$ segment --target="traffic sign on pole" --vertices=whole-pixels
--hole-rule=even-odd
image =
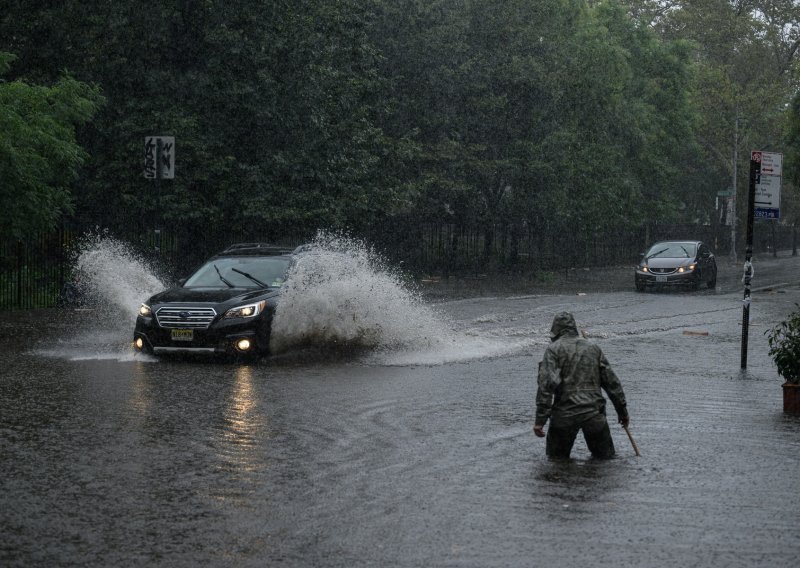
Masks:
[[[149,136],[145,138],[144,150],[145,158],[145,166],[144,175],[146,179],[174,179],[175,175],[175,144],[174,137],[170,136]]]
[[[782,154],[778,153],[753,151],[752,155],[756,157],[759,164],[759,171],[755,178],[754,215],[755,219],[780,219],[780,202],[782,178]]]
[[[759,177],[762,157],[762,152],[758,151],[751,151],[746,234],[746,247],[743,278],[744,282],[743,314],[742,325],[741,352],[741,369],[747,368],[750,306],[751,302],[751,282],[753,274],[752,258],[753,246],[753,231],[755,206],[756,181]]]

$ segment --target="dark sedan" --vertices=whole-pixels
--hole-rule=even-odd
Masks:
[[[685,286],[697,290],[703,283],[709,288],[715,288],[717,279],[717,267],[715,257],[710,247],[701,241],[664,241],[653,244],[643,256],[635,271],[635,286],[637,291],[645,291],[647,287],[678,286]]]

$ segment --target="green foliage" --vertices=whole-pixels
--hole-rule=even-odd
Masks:
[[[76,142],[75,128],[89,120],[102,100],[97,87],[87,85],[65,75],[51,87],[29,85],[20,81],[0,82],[0,200],[3,204],[0,214],[0,231],[18,238],[28,233],[54,228],[62,215],[72,211],[72,199],[68,188],[69,182],[77,176],[78,169],[87,156]],[[14,56],[0,52],[0,74],[7,73]]]
[[[779,375],[789,383],[800,384],[800,311],[795,311],[789,318],[766,332],[769,346],[769,355],[775,362]]]
[[[28,129],[28,147],[48,146],[47,160],[22,160],[42,181],[35,192],[26,174],[21,213],[46,210],[38,227],[50,224],[75,203],[75,214],[107,227],[135,219],[176,228],[186,235],[207,235],[212,228],[279,235],[292,230],[312,234],[320,227],[378,228],[384,220],[401,217],[486,227],[487,250],[492,226],[506,226],[511,235],[522,226],[586,232],[657,222],[709,220],[716,192],[730,186],[734,148],[744,163],[748,148],[776,146],[788,117],[785,106],[797,85],[791,38],[798,28],[789,3],[764,0],[745,5],[716,0],[682,0],[669,6],[650,0],[584,2],[580,0],[320,0],[165,1],[142,8],[139,2],[94,0],[62,4],[17,0],[0,13],[0,48],[20,56],[10,72],[7,58],[0,57],[0,72],[16,73],[0,86],[10,96],[11,85],[55,84],[66,104],[49,106],[38,128]],[[176,179],[157,184],[142,177],[143,138],[156,133],[176,138]],[[30,90],[24,97],[14,92],[14,104],[38,113]],[[99,100],[88,84],[101,86],[108,103],[87,123]],[[44,143],[48,135],[68,143]],[[19,117],[9,128],[24,128]]]
[[[800,187],[800,92],[793,99],[789,110],[785,140],[786,146],[786,175],[787,180],[793,183],[795,187]]]
[[[781,136],[786,120],[786,106],[797,89],[797,38],[800,30],[795,3],[782,0],[756,0],[752,2],[731,2],[723,0],[681,0],[665,11],[663,3],[647,0],[633,0],[631,10],[637,13],[640,21],[658,30],[662,39],[687,41],[693,46],[694,78],[689,92],[691,104],[697,115],[698,125],[694,138],[698,149],[697,158],[691,162],[687,177],[689,193],[702,197],[702,201],[694,200],[698,208],[704,205],[709,210],[716,191],[731,189],[735,182],[739,199],[737,206],[741,221],[746,211],[746,204],[749,151],[756,149],[781,151]]]

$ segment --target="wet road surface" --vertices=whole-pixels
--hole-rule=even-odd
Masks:
[[[436,308],[454,330],[455,347],[437,359],[436,353],[362,353],[329,349],[292,353],[252,366],[200,361],[153,360],[131,356],[121,347],[93,354],[69,328],[83,313],[38,312],[6,314],[0,329],[0,565],[9,566],[523,566],[797,566],[800,546],[796,533],[800,499],[800,419],[782,414],[780,380],[767,354],[764,330],[788,315],[800,300],[797,264],[787,274],[795,284],[754,295],[748,370],[740,372],[741,292],[724,290],[661,294],[623,292],[476,298],[437,302]],[[611,427],[619,457],[608,462],[592,461],[580,436],[569,463],[554,463],[544,457],[544,442],[531,434],[536,362],[540,361],[552,315],[563,308],[573,311],[580,327],[603,348],[625,387],[632,419],[631,430],[643,454],[637,459],[622,429]]]

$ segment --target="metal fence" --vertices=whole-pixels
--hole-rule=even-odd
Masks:
[[[0,309],[47,307],[53,305],[66,278],[69,267],[68,250],[74,236],[67,231],[61,230],[56,232],[23,240],[0,239]]]
[[[543,228],[496,226],[471,226],[429,223],[412,223],[407,220],[396,220],[364,232],[365,238],[390,261],[397,263],[410,275],[455,275],[513,273],[528,274],[574,268],[634,264],[649,243],[667,239],[697,239],[710,243],[720,257],[729,253],[730,233],[727,227],[716,228],[703,225],[660,225],[603,232],[556,232]],[[97,230],[73,227],[22,240],[0,239],[0,310],[39,308],[57,306],[62,291],[71,277],[75,257],[87,232],[97,234]],[[267,235],[248,232],[193,235],[136,227],[118,230],[111,236],[126,243],[143,257],[178,275],[184,275],[207,257],[234,242],[272,242],[292,247],[307,241],[312,235],[305,234],[285,235],[278,241]],[[795,227],[768,223],[757,223],[754,251],[760,253],[796,247]],[[736,250],[744,251],[741,241]]]

